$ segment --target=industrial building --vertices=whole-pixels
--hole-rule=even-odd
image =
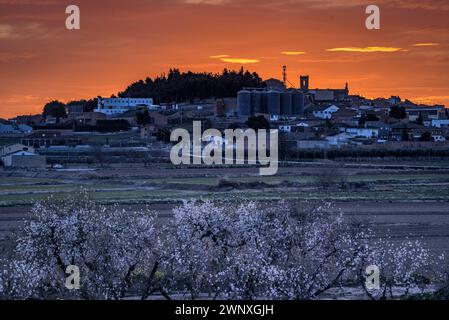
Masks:
[[[287,81],[284,68],[284,82],[278,81],[281,85],[272,86],[268,82],[266,88],[245,88],[238,93],[237,102],[238,116],[243,117],[253,116],[259,114],[265,114],[269,115],[271,119],[278,119],[284,116],[300,116],[304,115],[304,109],[312,103],[317,105],[342,102],[348,101],[349,95],[348,83],[344,89],[309,89],[309,76],[300,76],[300,85],[299,89],[286,89]]]
[[[247,117],[259,114],[267,114],[271,116],[299,116],[303,114],[305,102],[305,95],[298,90],[290,89],[290,90],[279,88],[245,88],[238,93],[237,103],[238,107],[238,115],[242,117]]]
[[[109,116],[120,114],[122,114],[130,110],[136,109],[140,107],[148,108],[148,110],[152,110],[156,108],[153,104],[153,98],[110,98],[106,99],[102,98],[98,98],[98,107],[93,111],[105,114]]]
[[[301,92],[307,93],[310,98],[312,102],[320,104],[321,103],[346,102],[349,101],[349,86],[347,82],[344,89],[309,89],[309,76],[300,76],[300,88]]]

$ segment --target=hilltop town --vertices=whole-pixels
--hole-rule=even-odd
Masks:
[[[390,255],[403,261],[402,270],[427,254],[416,254],[415,247],[440,255],[448,256],[449,221],[447,206],[449,199],[449,116],[444,106],[419,105],[399,97],[368,99],[351,93],[350,82],[336,89],[314,88],[312,78],[301,75],[297,86],[275,79],[262,81],[257,75],[242,71],[217,75],[170,72],[168,77],[138,81],[116,96],[64,103],[53,101],[46,104],[40,115],[22,115],[1,122],[0,215],[0,259],[9,259],[15,245],[14,234],[28,234],[23,221],[33,221],[35,213],[51,216],[49,228],[59,221],[60,213],[70,215],[61,234],[63,239],[74,229],[70,221],[87,221],[89,229],[92,216],[101,224],[95,230],[110,230],[110,219],[115,219],[113,232],[120,235],[124,225],[134,228],[136,221],[144,221],[154,213],[155,228],[139,227],[132,238],[141,243],[142,230],[156,230],[169,240],[172,226],[184,229],[191,223],[196,230],[198,220],[179,219],[180,209],[201,219],[200,224],[218,221],[227,235],[246,235],[251,226],[261,226],[276,236],[291,232],[293,238],[309,239],[308,235],[331,236],[323,245],[334,254],[335,243],[342,243],[341,252],[347,252],[347,242],[335,241],[334,235],[349,227],[368,226],[372,231],[374,248],[382,248],[377,241],[389,248],[399,248]],[[204,129],[219,129],[204,144],[214,143],[224,148],[230,145],[224,133],[230,129],[278,129],[280,161],[276,161],[276,175],[263,175],[260,170],[269,168],[265,164],[217,163],[210,165],[194,163],[173,164],[169,156],[177,142],[170,141],[173,129],[184,129],[188,137],[194,121]],[[210,253],[210,241],[200,233],[199,241],[181,240],[169,246],[150,235],[150,243],[161,243],[161,252],[171,252],[171,248],[187,247],[197,251],[185,257],[200,257],[201,263],[194,273],[209,276],[216,267],[216,252],[226,252],[221,249]],[[349,275],[340,285],[328,288],[319,298],[365,299],[367,292],[355,285]],[[320,229],[303,230],[290,227],[316,226],[318,222],[307,217],[336,218],[340,225],[319,220]],[[442,274],[447,265],[439,261],[411,281],[419,281],[435,269]],[[409,292],[410,295],[434,291],[436,280]],[[142,279],[140,272],[133,280],[136,284],[125,297],[135,297]],[[260,216],[259,207],[275,220],[265,227],[266,220],[252,220]],[[213,257],[212,267],[204,269],[203,254]],[[102,250],[100,237],[93,236],[92,248]],[[127,247],[120,251],[120,257],[136,245],[123,241]],[[283,204],[291,206],[293,220],[284,218],[289,212]],[[418,266],[426,266],[435,260],[420,259]],[[53,233],[32,228],[37,231],[36,238]],[[146,292],[144,298],[159,299],[160,295]],[[324,252],[321,245],[316,250],[320,258]],[[84,209],[101,205],[97,212]],[[198,201],[199,206],[188,204],[189,200]],[[242,251],[253,260],[252,251]],[[337,264],[330,259],[330,270]],[[181,262],[179,270],[190,264]],[[59,213],[54,215],[54,202]],[[231,270],[243,270],[239,265]],[[409,254],[404,260],[401,252]],[[286,285],[294,283],[287,278]]]
[[[175,128],[191,128],[192,121],[201,121],[204,128],[216,128],[220,130],[231,128],[278,129],[280,133],[280,159],[285,160],[300,160],[314,158],[365,157],[399,157],[439,156],[448,154],[449,124],[449,111],[442,105],[419,105],[397,96],[386,98],[368,99],[358,95],[352,95],[348,83],[337,89],[312,88],[309,84],[314,81],[308,76],[300,76],[298,88],[289,87],[286,80],[270,79],[262,82],[256,74],[244,73],[242,69],[239,73],[223,73],[220,78],[232,78],[232,84],[220,89],[218,84],[208,92],[195,91],[186,84],[173,88],[158,91],[158,97],[143,97],[151,79],[133,84],[118,97],[104,98],[99,97],[88,101],[77,101],[65,104],[56,101],[48,103],[40,115],[20,115],[14,118],[0,121],[0,141],[2,162],[5,167],[38,168],[87,164],[169,161],[170,131]],[[174,71],[168,79],[182,76]],[[207,97],[214,93],[219,97]]]

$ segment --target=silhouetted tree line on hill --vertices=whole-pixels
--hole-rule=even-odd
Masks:
[[[252,73],[241,68],[239,71],[231,71],[226,69],[221,73],[217,74],[211,73],[205,73],[181,72],[177,69],[170,69],[168,75],[161,75],[154,79],[148,78],[139,81],[132,84],[124,91],[118,94],[121,97],[128,97],[139,98],[150,97],[154,98],[155,103],[164,103],[189,101],[193,102],[196,97],[201,99],[214,97],[218,98],[227,97],[235,97],[240,90],[244,87],[262,87],[262,80],[256,72]]]
[[[153,98],[156,104],[160,103],[181,102],[188,101],[193,102],[194,99],[233,97],[244,87],[260,87],[264,86],[263,81],[256,72],[252,73],[241,68],[239,71],[224,69],[222,73],[195,73],[190,71],[182,72],[178,69],[170,69],[168,75],[162,75],[152,79],[148,77],[144,80],[138,81],[128,86],[126,90],[118,94],[119,97],[140,98]],[[89,100],[82,100],[72,101],[66,104],[59,101],[51,101],[44,106],[43,115],[56,117],[57,119],[66,117],[65,106],[76,105],[83,105],[83,112],[91,112],[97,107],[97,97]]]

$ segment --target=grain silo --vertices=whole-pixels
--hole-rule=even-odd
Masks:
[[[291,115],[292,113],[292,93],[289,91],[285,91],[281,93],[281,115]]]
[[[295,115],[303,115],[304,109],[304,95],[303,93],[296,90],[295,89],[292,93],[292,114]]]
[[[251,114],[251,92],[246,90],[242,90],[238,92],[237,102],[238,106],[238,115],[241,116],[250,116]]]
[[[263,102],[264,94],[261,92],[256,90],[251,93],[251,113],[254,114],[259,113],[263,113]]]
[[[281,103],[281,97],[280,92],[272,90],[267,91],[267,110],[268,114],[273,115],[280,115]]]
[[[265,90],[261,92],[262,96],[261,95],[262,101],[262,112],[260,112],[266,114],[268,113],[267,102],[267,93]]]

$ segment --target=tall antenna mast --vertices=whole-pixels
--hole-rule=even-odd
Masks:
[[[287,88],[287,66],[284,65],[283,68],[283,83],[285,88]]]

